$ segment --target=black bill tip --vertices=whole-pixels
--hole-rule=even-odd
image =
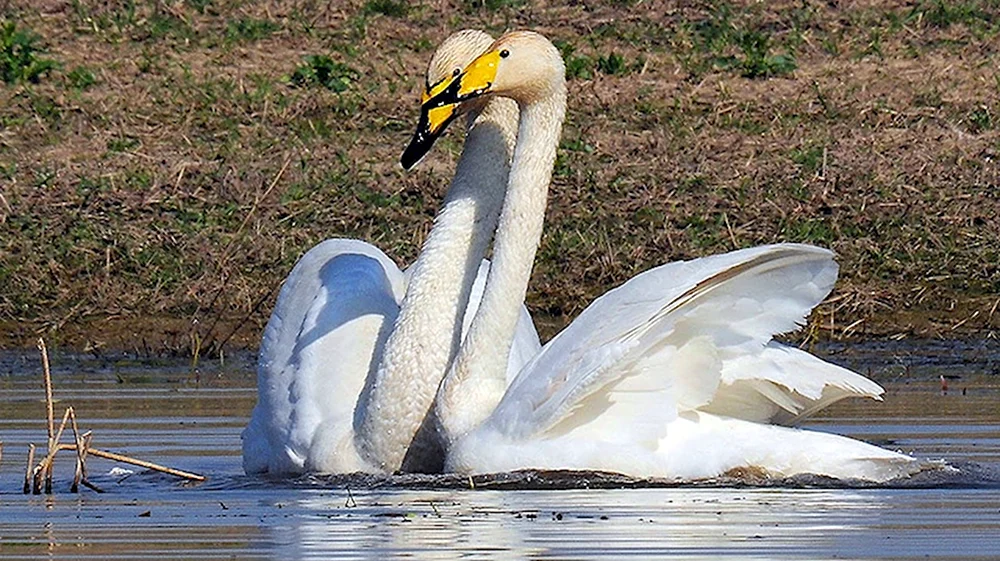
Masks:
[[[416,131],[400,159],[400,163],[405,170],[410,170],[423,158],[450,123],[457,116],[453,112],[442,122],[432,128],[430,121],[428,105],[422,108]]]
[[[400,159],[400,163],[405,170],[411,170],[426,154],[432,146],[437,136],[430,131],[429,122],[426,110],[422,110],[416,131],[407,147],[404,151]]]

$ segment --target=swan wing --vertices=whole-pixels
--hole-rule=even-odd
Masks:
[[[377,353],[395,319],[405,286],[404,276],[393,262],[377,248],[360,240],[334,239],[322,242],[303,255],[283,284],[273,312],[264,332],[258,362],[258,401],[243,436],[244,466],[248,473],[301,471],[316,427],[325,421],[341,419],[346,423],[351,423],[355,403]]]
[[[852,371],[821,359],[801,350],[772,341],[757,353],[748,353],[733,357],[723,363],[719,388],[709,404],[701,409],[714,414],[754,421],[791,425],[839,400],[850,397],[864,397],[880,400],[884,390],[877,383]]]
[[[735,356],[762,349],[774,334],[794,330],[832,288],[838,270],[831,251],[799,244],[779,244],[664,265],[641,274],[596,300],[569,326],[548,344],[518,375],[488,421],[511,438],[524,438],[544,432],[556,433],[570,431],[599,417],[609,432],[623,430],[632,438],[656,442],[665,426],[681,412],[709,404],[722,380],[723,364]]]

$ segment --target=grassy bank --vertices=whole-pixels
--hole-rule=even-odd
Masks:
[[[254,347],[281,281],[304,250],[328,236],[356,236],[377,244],[403,265],[415,259],[460,148],[460,135],[451,132],[415,173],[403,173],[396,161],[415,125],[424,68],[437,43],[458,28],[535,28],[557,41],[568,63],[570,106],[528,304],[549,336],[601,292],[656,264],[775,241],[808,242],[832,248],[840,254],[841,282],[810,322],[816,336],[886,335],[979,336],[1000,328],[1000,3],[994,0],[890,2],[571,2],[369,0],[365,2],[198,0],[0,0],[0,346],[28,345],[38,333],[72,347],[213,352],[221,343]]]

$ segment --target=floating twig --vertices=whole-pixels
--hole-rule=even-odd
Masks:
[[[94,448],[90,448],[87,452],[87,454],[107,459],[130,464],[182,478],[194,481],[205,481],[205,477],[201,475],[164,466],[155,463],[142,460],[123,455]],[[64,444],[59,446],[67,449],[76,448],[72,445],[68,445]]]

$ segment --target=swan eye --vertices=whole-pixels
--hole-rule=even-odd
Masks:
[[[499,56],[502,58],[507,58],[510,54],[509,50],[505,49],[504,49],[500,51]]]
[[[452,73],[452,77],[457,77],[461,73],[461,69],[459,68],[455,68]]]

